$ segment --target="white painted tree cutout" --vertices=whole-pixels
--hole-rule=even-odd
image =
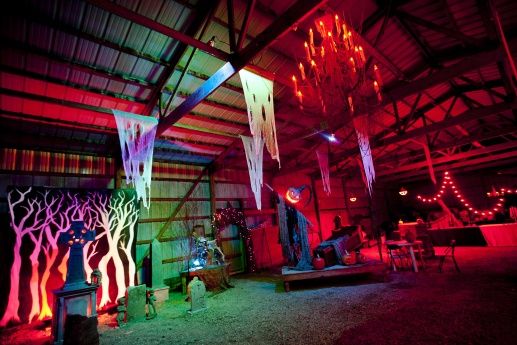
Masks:
[[[363,169],[367,182],[367,187],[371,197],[373,190],[373,184],[375,180],[375,172],[371,150],[369,142],[368,131],[368,120],[366,115],[354,117],[353,121],[358,141],[358,145],[360,150],[363,165]]]
[[[250,178],[251,188],[254,194],[257,207],[257,209],[261,210],[261,188],[263,184],[263,150],[264,142],[260,136],[258,139],[258,146],[254,138],[249,137],[240,135],[245,151],[246,159],[248,167],[249,173]]]
[[[87,229],[96,229],[96,240],[85,245],[83,254],[86,276],[89,277],[93,267],[97,267],[101,272],[103,277],[102,287],[98,289],[99,307],[112,304],[120,297],[124,296],[127,287],[135,284],[136,267],[132,252],[136,236],[136,227],[139,211],[136,193],[132,190],[98,191],[81,192],[77,190],[65,190],[27,187],[12,187],[7,195],[9,217],[14,237],[12,249],[13,260],[10,270],[8,299],[4,314],[0,316],[0,327],[4,327],[11,321],[15,323],[46,319],[52,316],[52,291],[65,281],[69,249],[58,246],[59,235],[70,228],[72,220],[84,220]],[[28,248],[23,249],[24,243],[31,243]]]
[[[331,191],[329,172],[328,154],[328,150],[316,150],[316,153],[319,165],[322,181],[324,192],[328,195],[330,195]]]
[[[149,209],[150,205],[152,165],[154,144],[158,122],[156,118],[149,116],[144,116],[112,109],[116,120],[121,148],[123,165],[126,176],[126,180],[128,184],[132,183],[136,191],[138,198],[142,200],[145,207]]]
[[[277,160],[280,167],[280,160],[276,134],[275,118],[274,113],[273,90],[273,81],[266,79],[251,72],[243,69],[239,73],[244,92],[250,126],[250,130],[255,142],[255,147],[259,147],[259,141],[263,140],[269,153],[271,154],[272,159]]]

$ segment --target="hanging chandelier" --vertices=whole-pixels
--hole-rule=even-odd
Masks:
[[[353,114],[368,114],[380,105],[382,98],[381,92],[382,82],[378,66],[367,59],[365,52],[362,46],[358,44],[358,34],[336,14],[328,14],[316,19],[314,28],[310,28],[308,38],[304,43],[303,52],[297,62],[298,75],[293,75],[292,80],[294,87],[294,93],[301,109],[312,111],[319,111],[324,115],[339,115],[347,111]]]

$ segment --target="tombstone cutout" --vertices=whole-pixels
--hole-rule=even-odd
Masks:
[[[67,274],[64,286],[60,289],[53,291],[54,297],[52,328],[53,345],[70,344],[70,338],[65,339],[65,334],[69,334],[86,333],[89,343],[98,343],[96,303],[96,291],[99,285],[89,285],[86,281],[83,258],[83,248],[86,242],[95,240],[95,231],[86,229],[83,221],[72,221],[70,229],[63,233],[59,237],[59,244],[64,244],[70,247],[70,253],[67,268]],[[70,320],[67,319],[73,315],[76,315]],[[77,337],[77,344],[81,343]]]
[[[164,285],[163,280],[162,257],[162,252],[161,243],[157,239],[153,239],[151,246],[151,259],[152,281],[152,287],[159,287]]]
[[[141,321],[146,320],[146,287],[143,283],[143,285],[131,286],[127,288],[126,322],[137,321]]]
[[[163,271],[163,263],[162,246],[160,242],[155,238],[151,244],[151,280],[155,298],[158,303],[168,300],[169,294],[169,287],[164,284]]]
[[[83,221],[72,221],[70,229],[59,236],[59,244],[67,244],[70,248],[70,254],[67,268],[67,272],[65,284],[62,289],[64,290],[68,290],[87,287],[83,258],[83,248],[86,243],[95,239],[95,230],[89,230],[85,228]]]
[[[206,302],[205,297],[206,289],[204,284],[197,276],[189,283],[188,288],[191,304],[191,308],[188,312],[192,314],[202,311],[206,309]]]

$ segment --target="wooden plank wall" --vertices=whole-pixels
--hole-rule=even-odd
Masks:
[[[6,188],[10,185],[25,186],[44,186],[56,188],[115,188],[115,166],[113,158],[91,156],[87,155],[71,154],[2,148],[0,152],[0,209],[3,215],[7,210]]]

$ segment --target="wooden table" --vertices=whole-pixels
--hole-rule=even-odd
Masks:
[[[409,251],[412,262],[414,272],[418,272],[418,267],[414,251],[415,246],[418,250],[420,255],[419,256],[422,266],[422,268],[425,268],[425,264],[422,255],[422,247],[421,247],[423,242],[419,240],[417,240],[413,242],[409,242],[405,240],[402,240],[396,241],[389,240],[384,243],[387,245],[394,245],[400,247],[405,247],[409,249]],[[396,272],[396,268],[394,265],[394,269]]]
[[[207,290],[214,289],[231,287],[229,280],[230,263],[226,263],[223,265],[214,265],[206,266],[200,269],[187,271],[182,271],[180,274],[182,285],[182,290],[183,294],[187,294],[187,276],[189,280],[196,276],[203,281],[205,285]]]
[[[289,283],[292,281],[323,278],[367,273],[376,273],[385,275],[387,271],[387,267],[386,264],[380,261],[372,260],[367,261],[367,262],[360,264],[346,266],[340,265],[336,265],[324,268],[323,270],[314,270],[302,271],[294,270],[284,266],[282,269],[282,277],[286,293],[290,291]]]

